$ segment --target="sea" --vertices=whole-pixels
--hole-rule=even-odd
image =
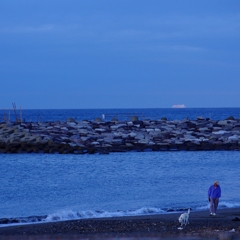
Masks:
[[[148,152],[133,152],[102,154],[36,154],[32,153],[22,154],[0,154],[0,227],[23,224],[49,222],[78,219],[85,219],[162,214],[184,211],[189,208],[193,211],[207,210],[209,206],[207,194],[208,189],[215,180],[219,181],[222,191],[222,195],[220,199],[219,208],[231,208],[240,207],[240,179],[239,175],[240,163],[240,151],[170,151]],[[230,116],[240,119],[240,108],[186,108],[182,109],[162,108],[158,109],[56,109],[46,110],[42,109],[16,110],[0,110],[0,122],[3,122],[6,116],[13,122],[18,118],[22,118],[22,121],[30,122],[65,121],[69,118],[74,118],[78,121],[100,118],[107,122],[116,117],[119,121],[130,121],[132,116],[137,116],[141,120],[151,119],[155,120],[165,117],[170,121],[188,119],[194,120],[199,117],[209,118],[213,120],[222,120]]]

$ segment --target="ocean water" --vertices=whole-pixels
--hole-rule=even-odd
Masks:
[[[222,196],[220,200],[220,208],[240,207],[239,175],[240,163],[240,155],[238,151],[171,151],[167,152],[135,152],[87,155],[37,154],[0,154],[0,226],[36,221],[40,222],[90,218],[158,214],[190,208],[196,211],[208,208],[207,191],[209,187],[215,180],[219,180],[222,190]],[[52,112],[52,118],[44,121],[63,120],[73,116],[68,115],[72,110],[57,110]],[[215,108],[215,112],[211,110],[213,116],[219,116],[219,120],[231,115],[237,118],[238,109],[220,113]],[[204,112],[197,112],[195,108],[193,112],[188,112],[191,119],[199,115],[209,117],[209,108]],[[144,112],[145,118],[151,118],[148,111],[138,109],[135,113]],[[94,109],[94,113],[84,115],[82,119],[89,119],[89,116],[98,117]],[[184,113],[174,119],[184,119],[186,114]],[[41,115],[47,114],[42,110]],[[162,116],[167,115],[166,111]]]
[[[149,119],[156,120],[165,117],[169,120],[182,120],[186,118],[193,120],[200,116],[211,119],[216,120],[224,119],[232,115],[235,118],[240,119],[240,108],[185,108],[181,109],[165,108],[150,108],[146,109],[44,109],[22,109],[22,112],[18,108],[16,112],[18,118],[22,117],[22,121],[31,122],[31,121],[36,122],[40,121],[44,122],[49,121],[66,121],[68,117],[74,118],[78,121],[87,120],[94,120],[97,118],[102,118],[103,113],[106,121],[110,121],[111,119],[116,118],[120,121],[125,120],[131,120],[131,116],[138,116],[140,120]],[[11,121],[15,121],[16,116],[13,110],[0,110],[0,122],[4,120],[4,113]]]

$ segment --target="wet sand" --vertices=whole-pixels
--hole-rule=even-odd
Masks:
[[[26,239],[30,240],[51,239],[132,239],[213,239],[240,239],[240,208],[235,208],[233,209],[223,209],[218,211],[216,216],[210,216],[208,211],[199,211],[190,213],[189,224],[181,229],[179,229],[180,225],[178,219],[181,213],[174,213],[145,216],[124,217],[112,218],[91,219],[79,220],[74,220],[58,222],[32,224],[4,227],[0,227],[0,239]]]

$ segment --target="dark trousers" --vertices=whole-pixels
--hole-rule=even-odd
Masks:
[[[216,213],[219,201],[219,199],[217,198],[210,198],[210,212],[212,213]]]

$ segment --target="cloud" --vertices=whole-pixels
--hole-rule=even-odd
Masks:
[[[11,33],[18,34],[35,33],[42,33],[51,32],[55,30],[56,28],[57,27],[53,24],[44,24],[46,25],[34,26],[29,25],[23,26],[19,26],[17,25],[13,26],[1,27],[1,33],[8,33],[13,34]]]
[[[196,37],[214,37],[218,36],[225,37],[240,36],[240,17],[239,13],[234,15],[222,15],[220,18],[218,15],[214,15],[202,17],[203,16],[183,15],[172,15],[155,18],[150,19],[150,24],[156,28],[154,29],[159,29],[160,34],[157,36],[162,37],[166,37],[170,38],[175,37],[183,38]]]
[[[160,45],[155,48],[155,50],[171,52],[186,52],[191,53],[189,52],[196,53],[206,52],[209,50],[203,47],[201,47],[190,45],[178,45],[172,44],[174,45]]]
[[[215,91],[182,91],[168,92],[169,94],[180,95],[194,95],[192,96],[199,95],[205,95],[203,96],[212,95],[231,95],[229,96],[234,95],[240,95],[240,93],[236,91],[219,91],[213,90]]]
[[[218,37],[223,38],[240,36],[240,14],[219,16],[215,15],[207,16],[203,17],[198,15],[197,16],[191,15],[172,14],[155,16],[144,15],[144,16],[129,15],[118,18],[109,13],[101,13],[95,13],[95,15],[72,17],[57,23],[54,21],[43,24],[37,24],[18,25],[18,23],[12,24],[8,26],[4,25],[0,26],[0,33],[14,33],[18,34],[25,33],[46,33],[53,32],[61,33],[64,37],[66,32],[75,37],[95,40],[106,41],[123,41],[128,42],[135,41],[139,42],[144,41],[163,41],[170,40],[174,41],[188,39],[199,39]]]

